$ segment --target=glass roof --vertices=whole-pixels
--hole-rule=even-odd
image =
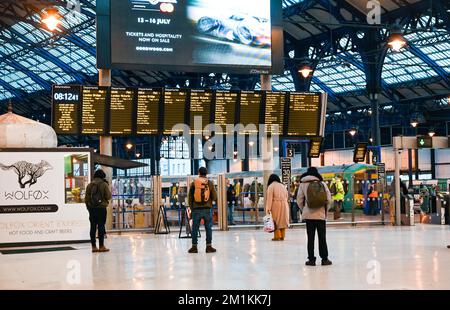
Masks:
[[[285,8],[290,6],[304,1],[305,0],[283,0],[282,3],[282,7]]]
[[[95,26],[92,22],[92,16],[95,16],[95,11],[86,7],[82,2],[81,7],[82,12],[69,11],[63,6],[57,6],[62,19],[57,31],[53,33],[40,26],[40,14],[34,14],[13,25],[8,29],[3,29],[0,33],[0,78],[2,82],[0,86],[0,101],[14,96],[5,84],[6,82],[10,87],[19,89],[29,93],[44,89],[43,84],[47,83],[49,88],[54,83],[63,84],[75,81],[75,76],[68,71],[69,68],[86,75],[93,75],[97,74],[95,51]],[[79,27],[79,31],[69,37],[63,33],[75,26]],[[92,46],[91,50],[85,50],[75,43],[81,42],[85,46]],[[95,5],[95,0],[88,0],[88,4]]]
[[[417,32],[409,34],[404,37],[413,44],[425,54],[436,63],[436,65],[444,69],[448,73],[450,73],[450,33],[447,31],[435,31],[431,32]]]
[[[404,50],[400,52],[396,52],[388,51],[385,62],[383,66],[382,79],[388,84],[395,84],[402,83],[414,80],[419,80],[437,76],[438,74],[428,65],[422,60],[411,52],[407,50]]]
[[[329,56],[322,59],[314,72],[314,76],[336,93],[341,93],[364,89],[366,86],[364,71],[359,68],[355,65],[361,62],[359,55],[346,52],[347,55],[338,58]]]
[[[39,14],[35,14],[0,32],[0,101],[15,96],[14,88],[29,93],[49,88],[51,84],[73,83],[78,75],[85,76],[97,75],[95,49],[96,45],[94,16],[96,0],[82,0],[81,8],[83,12],[69,11],[64,4],[57,7],[64,20],[54,34],[42,28]],[[437,67],[450,74],[450,33],[446,31],[428,31],[424,29],[407,29],[414,32],[404,36],[417,50],[406,49],[398,53],[388,52],[383,68],[382,77],[385,84],[395,84],[437,77]],[[311,86],[311,91],[324,92],[320,85],[325,85],[335,93],[340,94],[365,89],[366,81],[361,57],[350,49],[345,50],[349,50],[333,57],[324,57],[317,66]],[[290,71],[285,71],[283,75],[273,76],[272,85],[273,89],[279,91],[296,91]],[[307,0],[281,0],[284,8],[300,3]],[[231,89],[231,84],[226,82],[216,87],[218,89]],[[422,60],[416,51],[423,53],[428,59]],[[65,33],[67,30],[77,26],[76,32]],[[344,38],[340,46],[347,45]],[[288,57],[295,56],[292,50]],[[260,89],[259,82],[255,88]]]

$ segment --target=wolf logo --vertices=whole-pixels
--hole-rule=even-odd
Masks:
[[[18,182],[21,188],[25,188],[27,184],[30,187],[37,183],[38,178],[42,177],[46,171],[53,169],[53,168],[46,160],[41,160],[38,164],[34,164],[26,161],[19,161],[11,165],[7,165],[0,163],[0,169],[7,171],[8,170],[12,170],[16,173],[18,177]]]

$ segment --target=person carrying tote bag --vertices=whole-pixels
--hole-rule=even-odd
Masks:
[[[277,175],[273,174],[269,177],[267,191],[266,214],[271,214],[274,222],[275,228],[274,233],[274,237],[271,241],[283,241],[285,238],[285,231],[289,226],[289,217],[290,209],[288,201],[289,199],[289,194],[285,186],[281,182],[280,178]]]

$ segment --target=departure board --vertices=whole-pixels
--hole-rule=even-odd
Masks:
[[[96,86],[88,87],[83,87],[82,109],[81,132],[82,134],[103,135],[105,132],[105,116],[107,100],[108,95],[109,87]]]
[[[249,126],[254,125],[256,129],[245,129],[244,132],[239,133],[247,133],[258,132],[258,128],[260,123],[260,113],[262,98],[262,93],[259,91],[241,91],[240,102],[240,123],[245,127]]]
[[[157,88],[153,89],[139,88],[137,91],[137,124],[136,129],[138,135],[147,135],[158,134],[159,130],[159,115],[160,105],[162,93],[162,88]]]
[[[316,158],[320,157],[321,149],[323,138],[321,137],[312,137],[310,140],[308,155],[308,157],[312,158]]]
[[[356,163],[363,162],[365,161],[367,152],[368,144],[368,143],[363,142],[359,142],[355,145],[354,152],[353,161]]]
[[[191,129],[191,133],[196,134],[202,134],[206,125],[210,124],[211,113],[211,109],[213,97],[213,92],[210,90],[191,90],[190,95],[190,100],[189,113],[190,121],[189,125]],[[195,118],[201,117],[201,123],[195,123]]]
[[[82,89],[81,86],[75,85],[53,85],[52,94],[52,125],[56,133],[62,135],[75,135],[79,134],[79,120],[81,100],[81,93]]]
[[[289,114],[288,129],[287,136],[319,136],[321,111],[320,100],[320,94],[310,93],[290,93],[289,100]]]
[[[110,123],[110,127],[109,125],[111,135],[131,135],[133,127],[133,107],[135,90],[131,88],[116,88],[112,87],[110,95],[110,111],[109,115]]]
[[[265,95],[265,116],[264,120],[266,133],[269,133],[281,135],[283,131],[284,125],[284,112],[286,100],[286,92],[273,92],[267,91]],[[273,125],[278,125],[278,130],[273,129]]]
[[[164,95],[164,126],[163,133],[170,135],[174,126],[178,124],[185,124],[185,111],[187,95],[187,91],[183,90],[175,89],[166,89]]]
[[[216,91],[215,104],[215,124],[222,127],[223,133],[231,134],[234,132],[226,130],[226,125],[233,125],[234,129],[236,107],[239,93],[234,91]]]

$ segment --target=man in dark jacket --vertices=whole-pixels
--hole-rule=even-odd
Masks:
[[[90,228],[90,235],[92,247],[92,252],[107,252],[110,250],[104,246],[105,228],[107,213],[107,208],[112,197],[106,178],[106,173],[100,169],[95,172],[93,181],[87,186],[85,200],[86,205],[89,212]],[[97,229],[98,227],[99,247],[98,249],[96,245],[96,235]]]
[[[206,253],[212,253],[217,251],[212,246],[212,227],[213,223],[211,211],[212,211],[213,201],[217,201],[217,194],[213,182],[207,179],[207,170],[204,166],[199,169],[199,178],[190,184],[189,195],[188,199],[193,221],[192,234],[192,246],[188,253],[198,253],[197,245],[198,243],[198,233],[201,221],[203,218],[206,232]]]
[[[234,223],[233,216],[235,200],[235,195],[236,193],[233,184],[231,184],[230,180],[227,180],[227,195],[228,215],[228,225],[235,225]]]

